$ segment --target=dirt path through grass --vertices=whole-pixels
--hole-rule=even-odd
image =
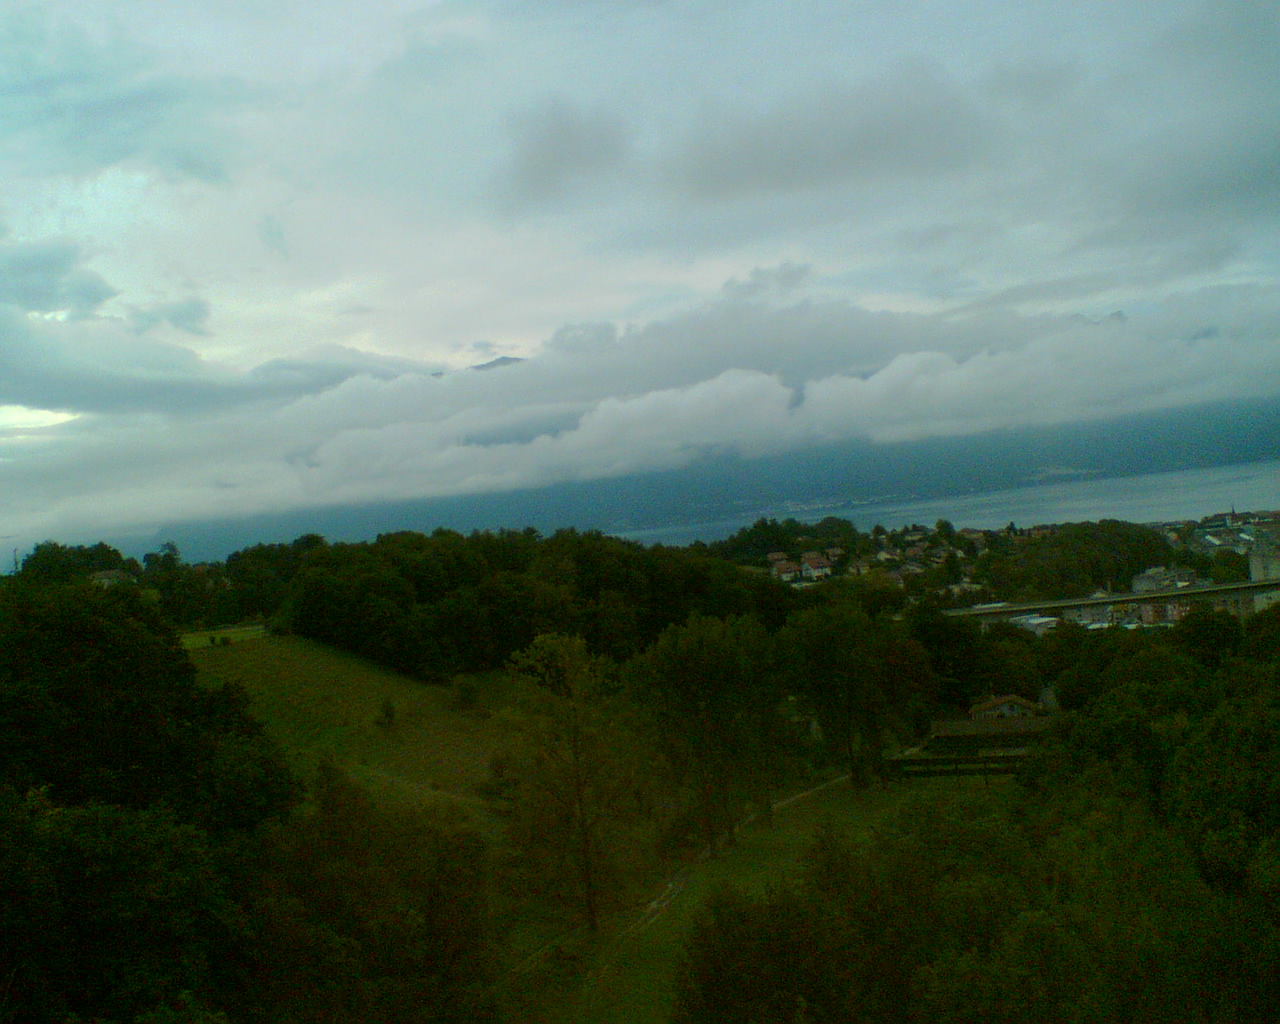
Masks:
[[[659,895],[649,902],[638,919],[619,934],[614,941],[622,941],[634,933],[654,923],[682,893],[689,882],[691,869],[685,867],[668,879]],[[838,784],[848,781],[850,776],[845,774],[773,803],[771,809],[774,814],[785,808]],[[736,833],[756,822],[754,812],[738,824]],[[712,852],[709,847],[703,850],[698,860],[704,862],[711,858]]]
[[[855,834],[872,829],[902,797],[898,789],[853,790],[846,774],[775,802],[773,823],[749,822],[739,829],[735,843],[708,857],[701,857],[673,874],[636,916],[616,921],[617,931],[594,948],[584,930],[565,933],[522,961],[521,983],[531,990],[545,984],[549,999],[539,1000],[527,1019],[545,1024],[665,1024],[670,1017],[679,960],[689,930],[702,903],[716,889],[728,885],[756,892],[791,879],[820,827],[827,825]],[[578,980],[556,976],[567,972]]]

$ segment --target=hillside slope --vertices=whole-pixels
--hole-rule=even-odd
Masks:
[[[452,688],[424,685],[363,660],[301,638],[264,636],[223,645],[192,646],[190,652],[204,684],[239,683],[251,695],[253,715],[281,745],[296,768],[307,774],[328,756],[380,799],[390,802],[448,799],[485,814],[478,789],[486,782],[491,755],[505,743],[507,731],[502,717],[494,714],[505,682],[498,676],[477,681],[473,706],[465,709]]]

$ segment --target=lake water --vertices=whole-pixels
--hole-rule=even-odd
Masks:
[[[1114,519],[1141,523],[1196,520],[1218,512],[1280,510],[1280,461],[1263,462],[1117,478],[1093,478],[1039,484],[1004,490],[917,500],[890,498],[845,504],[806,505],[789,503],[730,518],[628,532],[621,535],[644,543],[682,545],[697,540],[708,542],[725,538],[762,517],[813,522],[830,515],[847,520],[864,531],[878,524],[891,529],[915,523],[931,526],[939,519],[948,519],[958,528],[996,529],[1013,522],[1019,526]]]

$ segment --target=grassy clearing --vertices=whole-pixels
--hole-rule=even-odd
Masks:
[[[242,625],[193,631],[182,634],[182,643],[188,651],[199,650],[218,645],[227,645],[244,641],[261,639],[267,636],[266,626],[259,624],[254,625]]]
[[[302,772],[310,772],[326,756],[334,759],[378,798],[389,803],[452,803],[467,809],[474,824],[497,839],[498,824],[478,791],[487,782],[490,757],[510,736],[501,712],[509,695],[502,674],[471,680],[470,700],[461,701],[455,690],[415,682],[358,658],[297,638],[219,629],[213,635],[232,635],[229,644],[209,644],[208,633],[188,636],[188,646],[204,683],[237,682],[251,694],[253,711]],[[880,791],[855,791],[845,782],[822,788],[776,811],[772,827],[757,822],[740,830],[737,844],[709,860],[693,862],[673,874],[670,888],[657,887],[650,895],[663,903],[656,914],[641,904],[615,916],[596,939],[566,927],[562,918],[526,904],[504,928],[516,968],[508,978],[509,994],[529,1024],[656,1024],[669,1020],[679,957],[693,919],[706,896],[725,884],[758,892],[792,878],[819,828],[828,824],[855,837],[869,835],[913,795],[925,791],[952,792],[976,780],[931,780],[899,784]],[[377,724],[388,701],[395,709],[391,725]]]
[[[479,813],[478,825],[488,817],[477,790],[487,779],[490,756],[508,735],[502,718],[492,713],[504,703],[504,680],[499,676],[474,681],[474,707],[463,709],[453,689],[415,682],[363,660],[299,638],[261,635],[224,645],[192,644],[189,651],[205,684],[240,683],[252,697],[252,711],[302,772],[309,774],[324,757],[333,759],[378,798],[389,803],[453,801]]]
[[[772,826],[756,823],[741,830],[737,844],[712,859],[692,864],[676,876],[662,912],[645,916],[642,907],[618,918],[596,946],[580,932],[565,938],[545,961],[529,972],[528,989],[540,994],[526,1019],[553,1024],[663,1024],[670,1019],[679,960],[687,934],[704,899],[723,885],[760,893],[795,877],[802,857],[821,827],[830,826],[856,839],[867,838],[895,814],[905,800],[931,788],[944,794],[972,784],[972,780],[934,780],[896,785],[882,790],[853,790],[846,781],[825,787],[777,811]]]
[[[662,913],[648,923],[626,929],[600,951],[587,978],[574,1020],[596,1024],[610,1022],[669,1021],[678,961],[686,935],[704,898],[726,884],[752,891],[763,891],[770,885],[785,883],[797,871],[800,859],[820,826],[828,822],[839,828],[860,827],[877,816],[882,795],[859,793],[843,782],[821,790],[776,812],[772,827],[756,823],[741,830],[737,845],[714,858],[691,866],[679,892],[675,894]]]

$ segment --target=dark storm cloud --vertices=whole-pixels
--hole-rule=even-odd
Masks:
[[[312,350],[303,357],[269,360],[251,370],[247,378],[257,386],[282,387],[293,393],[311,393],[322,390],[355,376],[365,376],[379,380],[390,380],[403,376],[423,376],[440,371],[438,366],[408,359],[383,356],[337,345],[330,345]]]
[[[89,349],[63,346],[15,363],[12,345],[0,344],[0,383],[27,372],[26,389],[0,390],[0,405],[33,395],[32,364],[40,364],[46,389],[80,390],[78,407],[113,413],[49,429],[39,465],[19,445],[0,447],[13,460],[0,473],[12,481],[29,479],[74,510],[63,479],[96,500],[75,514],[101,523],[106,502],[129,506],[129,489],[145,485],[158,507],[184,515],[272,509],[341,502],[480,493],[686,466],[711,451],[759,454],[837,439],[907,440],[1021,426],[1066,423],[1252,394],[1272,394],[1280,385],[1275,349],[1280,310],[1270,289],[1216,289],[1133,317],[1020,316],[1001,310],[934,316],[866,311],[842,302],[754,300],[727,291],[701,311],[622,331],[604,323],[564,329],[539,355],[483,373],[444,373],[339,348],[266,363],[247,374],[220,373],[183,350],[130,336],[107,355],[99,333],[94,362]],[[44,325],[44,331],[70,331],[78,325]]]
[[[1205,3],[1194,17],[1154,31],[1119,62],[1078,68],[1049,87],[1038,122],[1023,118],[1018,121],[1018,164],[1025,169],[1025,202],[1051,214],[1075,221],[1081,248],[1109,254],[1120,273],[1153,255],[1171,268],[1191,253],[1234,247],[1280,220],[1280,8],[1271,3]],[[1049,136],[1037,134],[1037,124],[1051,126],[1060,144],[1055,152]]]
[[[904,5],[883,0],[697,0],[684,4],[582,0],[453,2],[325,0],[295,15],[266,0],[24,1],[25,16],[0,17],[0,158],[13,237],[0,237],[0,407],[0,453],[0,490],[29,530],[48,536],[50,506],[83,530],[103,523],[498,490],[687,465],[707,451],[763,452],[835,439],[898,440],[1077,421],[1280,393],[1275,233],[1280,220],[1280,4],[1234,2]],[[252,93],[215,75],[228,68],[271,87]]]
[[[200,359],[188,349],[147,340],[115,326],[29,320],[11,307],[0,307],[0,404],[70,412],[98,412],[140,410],[177,412],[194,406],[207,407],[217,385],[205,378]]]
[[[773,268],[753,268],[744,281],[734,277],[722,287],[723,294],[729,297],[746,300],[753,300],[772,297],[784,297],[812,276],[812,268],[807,265],[799,265],[791,263],[785,263]]]
[[[91,314],[117,293],[101,276],[81,266],[83,254],[80,246],[70,241],[57,240],[37,242],[0,241],[0,305],[11,305],[27,313],[63,313],[77,319]]]
[[[857,180],[931,176],[969,166],[991,150],[997,126],[975,103],[931,65],[912,62],[855,86],[838,82],[802,93],[770,108],[750,111],[723,108],[706,110],[671,165],[671,177],[678,188],[699,199],[735,198],[758,193],[812,189]]]
[[[1173,126],[1163,137],[1153,140],[1140,152],[1135,152],[1118,178],[1135,213],[1146,223],[1168,221],[1171,228],[1199,225],[1212,230],[1248,227],[1258,218],[1280,218],[1280,108],[1219,118],[1211,124]]]
[[[279,218],[269,215],[260,220],[258,226],[258,234],[264,246],[282,258],[289,259],[290,252],[284,227]]]
[[[561,198],[573,185],[617,169],[625,159],[628,147],[626,132],[621,120],[607,113],[584,110],[562,97],[550,97],[533,109],[512,118],[510,125],[514,141],[513,152],[500,178],[500,189],[505,206],[517,210]]]
[[[409,360],[386,358],[333,346],[303,358],[270,360],[247,372],[234,371],[203,359],[190,348],[157,340],[126,329],[122,321],[66,322],[30,319],[11,307],[0,306],[0,404],[80,414],[158,414],[179,419],[245,407],[280,406],[305,396],[321,393],[357,376],[386,380],[405,375],[425,375],[435,369]],[[190,315],[200,324],[203,305],[198,303]],[[170,315],[182,320],[183,313],[171,311]]]
[[[799,302],[773,307],[727,296],[695,317],[676,318],[623,333],[602,324],[562,330],[540,356],[486,373],[378,380],[363,375],[283,409],[275,421],[288,437],[307,440],[284,449],[301,487],[342,499],[476,493],[684,466],[713,450],[757,454],[830,440],[899,441],[1033,425],[1052,425],[1275,391],[1280,375],[1268,333],[1278,320],[1273,296],[1237,289],[1177,308],[1138,317],[1017,316],[998,310],[959,316],[913,316]],[[1184,325],[1197,307],[1202,311],[1194,331]]]
[[[190,334],[200,336],[209,335],[207,325],[211,311],[209,302],[197,297],[191,297],[186,299],[160,304],[149,308],[131,310],[130,318],[135,332],[142,333],[164,323]]]
[[[286,402],[335,387],[356,375],[385,380],[404,375],[424,375],[439,369],[414,360],[381,356],[336,345],[321,346],[301,357],[266,360],[246,373],[204,360],[194,349],[148,336],[163,323],[198,338],[209,335],[210,303],[196,296],[129,310],[126,319],[104,314],[103,305],[117,293],[102,277],[84,267],[84,253],[74,244],[61,241],[20,242],[0,239],[0,404],[73,413],[160,413],[179,417],[244,406]]]
[[[523,17],[543,18],[557,15],[590,17],[596,19],[659,8],[669,5],[672,0],[494,0],[493,6],[499,10]]]

